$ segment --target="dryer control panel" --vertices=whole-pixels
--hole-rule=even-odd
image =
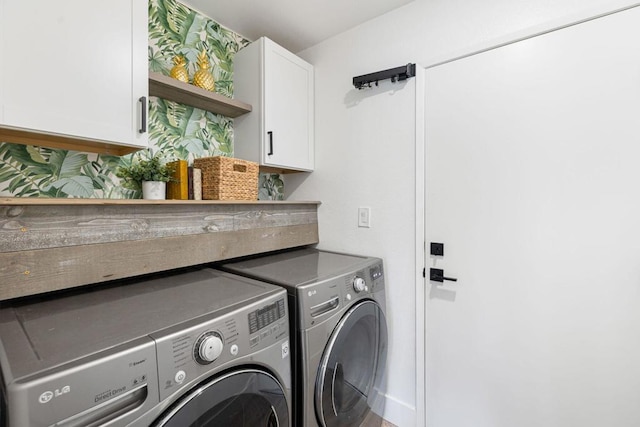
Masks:
[[[344,296],[347,302],[349,302],[366,296],[370,296],[375,293],[379,292],[384,289],[384,278],[382,262],[378,262],[354,273],[345,275],[344,280],[345,285],[344,292],[345,292]]]
[[[333,279],[321,281],[308,285],[298,286],[297,291],[298,304],[301,308],[299,315],[300,324],[303,329],[307,329],[321,322],[328,317],[332,316],[342,308],[346,307],[361,299],[374,299],[384,305],[384,277],[382,261],[377,261],[350,273],[346,273]]]

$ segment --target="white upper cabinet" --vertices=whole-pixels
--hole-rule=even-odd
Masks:
[[[261,166],[284,172],[299,171],[312,171],[314,167],[314,157],[313,68],[310,64],[268,39],[263,37],[239,51],[234,58],[234,96],[253,105],[253,111],[234,120],[234,156],[259,163]]]
[[[146,124],[148,89],[147,53],[148,39],[148,2],[141,0],[118,0],[102,1],[68,0],[46,1],[0,0],[0,128],[0,141],[28,143],[28,135],[36,139],[67,142],[65,148],[72,148],[77,144],[82,149],[101,152],[117,152],[120,146],[127,152],[148,146]]]

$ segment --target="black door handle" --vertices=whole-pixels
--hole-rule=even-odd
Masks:
[[[139,98],[139,102],[141,103],[141,126],[139,130],[139,133],[143,133],[147,132],[147,98],[144,96]]]
[[[442,282],[446,280],[447,281],[451,281],[455,282],[458,280],[455,278],[445,277],[444,274],[444,270],[440,269],[432,268],[430,268],[430,279],[431,281]]]
[[[269,152],[266,154],[269,156],[273,155],[273,133],[272,131],[268,131],[269,143]]]

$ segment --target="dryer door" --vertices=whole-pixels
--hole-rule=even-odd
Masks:
[[[355,305],[346,313],[335,328],[323,355],[316,381],[315,396],[316,414],[321,425],[326,427],[357,426],[366,418],[372,408],[383,409],[378,407],[383,400],[384,389],[383,385],[388,343],[386,319],[379,305],[372,301],[364,301]]]
[[[275,427],[289,427],[290,423],[289,418],[288,406],[284,391],[279,382],[271,375],[263,371],[252,369],[244,369],[211,379],[186,395],[171,408],[156,422],[155,426],[174,427],[210,427],[214,426],[237,427],[252,427],[256,426]]]

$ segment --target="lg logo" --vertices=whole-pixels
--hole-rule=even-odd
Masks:
[[[54,393],[50,391],[46,391],[40,395],[39,400],[40,403],[46,403],[50,401],[54,396]]]
[[[62,395],[70,392],[70,386],[65,386],[60,389],[57,389],[52,392],[53,391],[46,391],[40,395],[38,399],[40,403],[46,403],[48,402],[55,397],[58,397]]]

